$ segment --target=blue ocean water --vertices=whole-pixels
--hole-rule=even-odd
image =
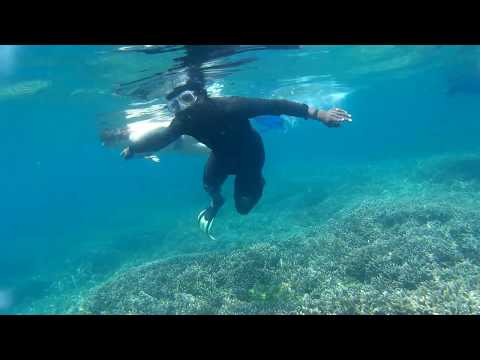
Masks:
[[[472,284],[478,284],[477,268],[480,231],[475,221],[480,180],[480,158],[478,140],[480,129],[480,46],[305,46],[292,50],[266,50],[233,55],[234,59],[255,55],[255,61],[238,67],[232,74],[208,83],[214,94],[269,98],[283,98],[324,108],[341,107],[353,115],[353,123],[334,130],[317,123],[288,118],[286,127],[268,126],[263,135],[267,152],[265,197],[249,217],[237,215],[232,204],[232,179],[223,187],[228,202],[214,225],[218,242],[213,243],[197,229],[196,216],[210,201],[201,186],[205,155],[160,154],[160,163],[144,160],[124,161],[119,155],[120,149],[102,146],[99,136],[101,116],[116,113],[133,106],[137,100],[114,93],[115,86],[166,70],[173,63],[173,54],[120,53],[117,46],[0,46],[0,110],[2,141],[0,186],[2,190],[0,237],[0,313],[122,313],[116,307],[98,309],[88,305],[96,288],[137,266],[164,259],[178,259],[176,265],[184,263],[184,256],[197,256],[197,260],[213,256],[227,257],[250,246],[282,244],[288,228],[288,241],[304,241],[308,233],[343,217],[342,211],[358,208],[351,201],[390,201],[380,213],[396,211],[409,198],[426,207],[440,208],[449,199],[459,200],[450,216],[468,237],[468,248],[450,223],[425,222],[429,229],[449,226],[447,235],[429,233],[413,235],[425,242],[437,241],[458,252],[454,265],[428,264],[445,272],[445,283],[459,282],[463,275],[454,275],[460,266],[473,266],[467,273],[477,276],[452,289],[455,308],[440,307],[439,313],[480,313],[480,294]],[[264,305],[271,293],[255,284],[244,285],[250,297],[236,297],[243,305],[232,313],[375,313],[374,307],[348,308],[341,311],[325,301],[308,307],[300,298],[315,297],[315,290],[299,289],[293,279],[288,287],[296,296],[281,301],[295,303],[295,309]],[[323,274],[345,267],[345,286],[352,291],[366,282],[352,275],[340,254],[338,259],[331,256],[332,269],[315,270]],[[410,300],[417,288],[434,289],[430,279],[411,287],[396,285]],[[208,309],[192,308],[191,313],[215,313],[227,305],[209,305]],[[133,313],[163,313],[157,308],[130,308]],[[418,305],[398,312],[436,312]],[[361,255],[352,250],[347,260],[359,265]],[[316,275],[311,286],[327,286],[323,276]],[[421,227],[417,222],[401,223],[405,231]],[[184,313],[185,307],[170,305],[170,313]],[[194,290],[182,291],[192,297],[199,296]],[[364,301],[352,294],[352,304]],[[216,272],[207,266],[198,273]],[[247,305],[263,303],[261,310]],[[372,241],[382,236],[372,232]],[[337,293],[331,299],[348,297]]]

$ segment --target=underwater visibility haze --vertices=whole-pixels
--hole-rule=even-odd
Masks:
[[[0,45],[1,186],[0,225],[0,314],[480,314],[480,46],[386,45],[192,46],[153,45],[135,46],[24,46]],[[234,199],[235,178],[229,177],[222,189],[226,201],[212,224],[210,238],[201,230],[197,216],[211,201],[203,186],[203,174],[210,150],[196,138],[186,136],[164,149],[125,160],[119,153],[130,143],[170,124],[177,95],[193,86],[213,97],[234,96],[292,101],[325,110],[340,108],[352,115],[352,120],[337,128],[292,116],[268,114],[249,120],[264,140],[265,153],[263,197],[248,215],[238,214]]]

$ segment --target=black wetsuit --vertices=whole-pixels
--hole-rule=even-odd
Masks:
[[[204,177],[204,188],[212,196],[215,206],[219,207],[224,203],[219,191],[222,185],[229,175],[235,175],[235,202],[238,213],[247,214],[257,203],[262,195],[265,182],[262,175],[262,171],[265,159],[264,145],[260,136],[251,125],[249,119],[263,115],[288,115],[297,117],[308,118],[308,106],[306,105],[284,100],[270,100],[236,97],[223,97],[219,98],[208,98],[198,102],[189,108],[177,114],[175,118],[167,129],[161,129],[148,135],[139,142],[132,144],[130,148],[135,153],[156,151],[168,145],[183,135],[190,135],[207,146],[212,150],[205,168]]]

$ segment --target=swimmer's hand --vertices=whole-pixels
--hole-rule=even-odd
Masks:
[[[120,154],[125,160],[131,159],[132,158],[134,154],[130,147],[128,147],[124,149]]]
[[[309,107],[308,111],[310,116],[314,119],[320,121],[329,127],[340,127],[343,122],[352,122],[352,118],[350,114],[343,110],[338,108],[335,108],[327,111],[319,110]]]

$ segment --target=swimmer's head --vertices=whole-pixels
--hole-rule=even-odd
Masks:
[[[168,106],[171,112],[176,113],[187,109],[193,105],[204,100],[207,96],[207,92],[204,88],[201,83],[191,81],[186,84],[175,89],[165,97],[168,102]]]
[[[169,101],[168,106],[169,110],[173,113],[177,113],[181,111],[183,111],[189,108],[195,104],[198,100],[198,96],[194,91],[188,90],[181,93]]]

